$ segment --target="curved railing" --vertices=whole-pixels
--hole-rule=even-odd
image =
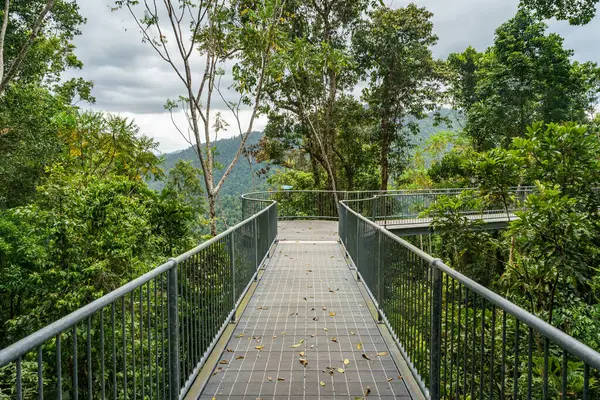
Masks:
[[[592,349],[495,293],[477,283],[393,234],[372,220],[372,214],[362,215],[351,208],[369,207],[366,199],[361,206],[359,202],[342,201],[340,205],[339,236],[376,306],[381,319],[390,329],[422,391],[429,399],[596,399],[600,398],[600,354]]]
[[[90,398],[155,398],[176,400],[184,397],[226,326],[235,316],[235,311],[268,254],[277,234],[277,204],[271,201],[253,216],[184,254],[170,260],[155,269],[6,348],[0,351],[0,398]]]
[[[419,224],[429,222],[428,218],[422,218],[421,213],[437,202],[442,196],[456,196],[466,191],[477,191],[472,188],[454,188],[450,189],[394,190],[382,191],[347,191],[303,190],[268,191],[245,194],[242,197],[242,213],[244,217],[254,214],[271,201],[277,201],[279,205],[279,219],[306,219],[337,220],[339,216],[338,206],[335,201],[344,201],[351,205],[355,210],[380,224],[385,226]],[[519,209],[527,195],[533,191],[534,187],[516,187],[509,189],[510,197],[508,204],[492,203],[491,207],[476,211],[464,209],[464,213],[486,219],[498,218],[506,216],[506,205],[511,213]]]

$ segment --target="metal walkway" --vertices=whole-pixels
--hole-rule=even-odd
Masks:
[[[199,399],[343,399],[360,399],[364,397],[380,399],[410,399],[405,384],[375,321],[369,310],[338,243],[329,241],[297,241],[279,241],[260,282],[202,393]],[[314,235],[311,229],[306,229],[304,235],[296,234],[296,238],[306,238]]]

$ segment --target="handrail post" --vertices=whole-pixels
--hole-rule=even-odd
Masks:
[[[356,249],[355,247],[356,260],[354,260],[355,265],[357,270],[357,281],[360,281],[359,264],[359,242],[360,244],[359,225],[360,220],[357,216],[356,221]]]
[[[255,256],[256,270],[255,281],[258,281],[259,262],[258,259],[258,228],[257,219],[255,216],[254,221],[254,238]]]
[[[377,276],[378,281],[377,284],[377,314],[379,323],[383,322],[382,303],[382,296],[383,292],[382,285],[382,281],[381,277],[383,269],[382,256],[382,235],[380,230],[377,230],[376,232],[378,239],[378,253]]]
[[[180,391],[180,357],[178,311],[178,285],[177,262],[173,259],[170,260],[174,262],[174,266],[167,271],[167,289],[168,293],[167,297],[169,348],[169,400],[178,400]]]
[[[431,262],[431,268],[433,276],[432,295],[431,339],[430,376],[430,386],[429,391],[431,400],[440,400],[441,362],[441,340],[442,318],[442,271],[436,267],[436,263],[440,260],[436,259]]]
[[[235,251],[234,247],[235,245],[235,231],[232,231],[229,240],[229,253],[230,263],[232,282],[232,303],[233,311],[232,316],[230,322],[235,324],[236,320],[236,300],[237,302],[236,293],[236,279],[235,256]]]

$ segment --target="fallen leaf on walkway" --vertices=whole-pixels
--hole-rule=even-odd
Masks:
[[[367,385],[365,392],[365,396],[369,396],[369,395],[371,392],[370,386],[369,388]]]
[[[253,336],[253,339],[258,340],[260,340],[262,336],[258,335],[260,336]]]
[[[303,301],[307,301],[307,297],[302,298],[305,300]]]
[[[234,350],[230,348],[227,348],[227,352],[234,352]]]
[[[244,359],[244,356],[238,356],[237,355],[236,360]]]
[[[299,352],[299,356],[302,357],[304,357],[305,356],[305,352]]]
[[[336,316],[336,312],[334,312],[330,311],[329,314],[331,317],[332,317]]]
[[[325,326],[324,331],[328,331],[328,330]]]
[[[260,351],[262,351],[264,347],[265,346],[261,345],[259,346],[255,346],[255,350],[256,349]]]
[[[321,380],[319,384],[324,387],[325,386],[327,385],[322,381]]]
[[[358,343],[357,345],[357,349],[360,350],[362,349],[362,343]]]
[[[285,378],[279,377],[276,379],[279,381],[285,381]]]
[[[303,358],[298,361],[301,363],[305,368],[306,366],[308,363],[309,362],[305,359]]]
[[[347,359],[344,359],[343,363],[345,364],[343,365],[347,365],[351,362]]]
[[[387,356],[388,354],[388,352],[378,352],[377,355],[380,356]]]
[[[314,348],[314,345],[311,345],[310,347],[311,349]]]
[[[318,321],[319,320],[318,317],[313,317],[313,321]]]
[[[242,333],[237,335],[236,334],[236,338],[241,338],[245,335]]]
[[[367,360],[371,360],[369,356],[363,353],[362,356],[363,358]]]
[[[268,376],[267,379],[270,381],[272,381],[272,377]]]
[[[322,310],[326,310],[328,309],[324,306],[323,305]]]
[[[332,342],[337,343],[338,343],[338,342],[337,338],[333,337],[331,340]]]
[[[391,382],[393,379],[394,378],[389,378],[388,377],[387,382]]]
[[[345,370],[343,368],[339,368],[336,370],[340,373],[345,373]]]
[[[220,359],[219,364],[227,364],[230,362],[227,360],[221,360]]]
[[[350,334],[352,335],[356,335],[356,333],[351,331]]]

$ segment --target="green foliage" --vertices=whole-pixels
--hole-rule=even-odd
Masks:
[[[443,79],[438,66],[432,56],[431,49],[437,42],[437,37],[433,32],[432,13],[411,3],[405,8],[390,9],[385,7],[379,7],[369,15],[370,19],[352,37],[359,69],[368,80],[369,86],[363,90],[362,98],[368,106],[378,124],[375,134],[375,142],[379,145],[380,151],[381,182],[380,189],[384,190],[388,188],[390,152],[401,153],[394,158],[401,159],[411,145],[406,132],[418,133],[418,125],[406,118],[424,119],[427,113],[435,109],[440,98]],[[396,162],[395,169],[400,172],[405,165]]]
[[[543,17],[547,19],[554,18],[561,20],[568,20],[571,25],[584,25],[590,22],[596,14],[596,6],[597,0],[584,0],[572,1],[550,0],[521,0],[521,4],[538,12]]]
[[[556,34],[546,34],[547,26],[525,10],[519,10],[515,17],[497,29],[494,44],[483,54],[477,54],[471,47],[461,54],[454,54],[449,57],[449,64],[454,76],[452,94],[456,105],[464,110],[467,116],[466,133],[472,138],[475,149],[484,150],[500,145],[508,148],[513,138],[524,136],[527,127],[536,121],[553,122],[576,121],[586,121],[588,113],[592,112],[598,92],[599,71],[596,64],[571,62],[573,51],[563,48],[563,39]]]

